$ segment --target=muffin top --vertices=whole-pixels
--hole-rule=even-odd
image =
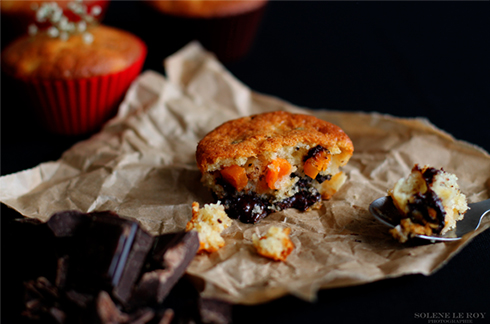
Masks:
[[[38,6],[44,3],[53,2],[57,3],[60,8],[64,9],[68,7],[69,0],[0,0],[0,7],[2,14],[24,14],[33,17],[35,16],[35,11],[33,10],[33,6]],[[98,4],[98,5],[102,4],[105,0],[83,0],[83,3],[88,6],[94,5]]]
[[[0,8],[2,13],[25,13],[31,16],[35,17],[35,12],[32,8],[33,5],[35,5],[48,1],[26,0],[21,1],[17,0],[2,0],[0,3]],[[56,1],[57,0],[49,2],[56,2],[59,6],[64,8],[68,2],[60,0]]]
[[[264,5],[268,0],[235,0],[231,1],[215,0],[144,0],[148,5],[157,10],[167,14],[186,17],[199,17],[203,18],[218,17],[240,14],[254,10]]]
[[[351,155],[354,149],[352,142],[340,127],[310,115],[294,114],[282,111],[275,111],[241,118],[229,121],[216,128],[203,138],[198,145],[196,154],[197,164],[201,171],[207,170],[208,166],[224,159],[235,159],[243,157],[253,157],[265,152],[274,152],[285,146],[293,147],[299,144],[306,144],[312,146],[320,145],[326,148],[339,150]]]
[[[87,34],[83,33],[72,35],[66,40],[51,37],[44,33],[33,36],[26,35],[18,39],[8,46],[2,53],[2,69],[9,74],[18,78],[64,79],[85,78],[115,73],[123,70],[131,65],[140,58],[146,50],[144,43],[137,37],[127,32],[110,27],[100,25],[92,27],[87,30],[92,37],[87,41]]]

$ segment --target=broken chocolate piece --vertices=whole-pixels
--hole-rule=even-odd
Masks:
[[[118,309],[107,292],[101,291],[98,295],[96,302],[96,311],[99,318],[101,324],[125,323],[129,320],[129,316]]]
[[[81,229],[81,225],[89,221],[89,220],[84,213],[77,211],[72,210],[68,211],[64,211],[53,214],[47,222],[47,225],[51,230],[56,237],[64,237],[73,236],[77,230]]]
[[[84,293],[97,293],[101,288],[112,292],[114,297],[123,303],[128,302],[133,286],[139,275],[147,254],[153,244],[153,238],[139,227],[138,223],[122,218],[111,212],[93,212],[82,216],[91,221],[72,221],[79,216],[65,213],[61,216],[55,213],[56,218],[51,222],[50,228],[55,228],[57,233],[77,233],[71,239],[72,248],[70,252],[69,264],[66,268],[66,287]],[[65,222],[64,215],[70,216],[70,220]],[[64,230],[63,225],[69,226],[70,230]],[[78,228],[70,227],[74,223],[78,224]],[[62,278],[63,274],[58,272],[58,278]]]
[[[47,279],[43,277],[38,278],[24,283],[25,289],[25,308],[22,315],[31,319],[41,319],[46,317],[46,315],[50,315],[50,309],[58,306],[59,293],[57,288],[52,285]]]
[[[199,298],[198,305],[199,312],[200,316],[202,322],[208,324],[228,324],[232,322],[232,305],[227,302],[216,299],[206,298]]]
[[[168,324],[174,320],[180,322],[199,322],[199,314],[197,308],[197,292],[194,286],[184,280],[179,280],[194,257],[199,247],[198,233],[194,231],[161,235],[155,238],[140,228],[139,224],[128,219],[121,218],[112,212],[97,212],[86,214],[78,212],[61,212],[53,215],[46,223],[26,222],[25,226],[31,226],[36,233],[40,229],[49,237],[54,257],[51,262],[58,267],[56,273],[50,280],[40,277],[36,280],[25,283],[26,297],[23,315],[33,319],[63,324],[79,323],[104,324],[140,324],[151,323]],[[162,303],[178,281],[180,285],[187,283],[188,289],[174,289],[168,302]]]
[[[197,232],[193,231],[179,233],[167,234],[158,237],[152,257],[152,262],[161,268],[165,269],[158,269],[144,273],[135,290],[132,301],[132,305],[139,305],[143,303],[153,304],[158,303],[162,303],[179,278],[184,274],[185,270],[195,256],[199,246],[199,241]]]
[[[113,281],[114,288],[112,292],[115,298],[124,303],[127,303],[131,297],[131,294],[135,283],[138,278],[148,253],[153,243],[154,238],[140,228],[136,232],[133,244],[125,261],[122,255],[116,270],[117,272],[120,268],[121,270],[120,278],[116,278],[119,274],[115,272],[114,280],[119,280],[117,283]]]
[[[171,309],[166,309],[163,313],[163,314],[158,324],[169,324],[171,323],[173,319],[175,314],[173,310]]]

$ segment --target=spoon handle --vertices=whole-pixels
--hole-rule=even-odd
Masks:
[[[472,213],[476,213],[481,215],[483,217],[486,213],[490,211],[490,199],[485,200],[480,202],[469,204],[470,209]]]
[[[479,226],[484,216],[490,212],[490,199],[487,199],[487,200],[475,203],[469,204],[469,208],[470,208],[468,212],[475,216],[470,218],[471,221],[465,224],[465,227],[468,227],[468,230],[476,230]],[[457,228],[460,230],[464,230],[462,227],[461,229]]]

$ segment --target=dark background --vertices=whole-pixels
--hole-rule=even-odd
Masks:
[[[238,61],[224,64],[236,77],[254,90],[281,98],[302,107],[348,111],[373,111],[405,117],[424,117],[456,138],[475,144],[490,152],[490,7],[488,2],[384,2],[270,1],[253,46],[247,56]],[[490,317],[490,231],[486,231],[475,239],[433,276],[411,275],[360,286],[319,291],[317,303],[308,303],[289,296],[266,304],[252,307],[234,306],[234,323],[344,323],[365,322],[388,323],[428,323],[427,319],[416,318],[416,314],[428,312],[486,312],[485,320],[473,320],[473,323],[485,323]],[[3,175],[33,167],[43,162],[58,159],[64,150],[89,136],[61,137],[45,133],[31,116],[25,106],[10,98],[2,83],[1,110],[1,171]],[[9,278],[19,270],[13,242],[5,240],[10,220],[19,215],[2,205],[2,321],[15,323],[20,285]],[[138,33],[142,32],[142,17],[139,5],[133,1],[113,1],[109,7],[104,23]],[[146,62],[145,68],[163,72],[161,61],[175,49],[167,49],[159,59],[157,55]],[[144,31],[165,40],[165,34],[179,31],[161,30],[156,26]]]

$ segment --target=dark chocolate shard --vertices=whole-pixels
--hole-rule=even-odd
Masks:
[[[163,302],[173,287],[182,276],[190,263],[196,254],[199,247],[199,241],[197,232],[193,231],[179,233],[167,234],[158,237],[157,239],[152,258],[153,265],[160,268],[143,274],[135,290],[131,304],[134,305],[139,305],[143,303],[152,304],[159,304]]]
[[[33,319],[38,319],[45,318],[49,314],[49,310],[53,307],[57,307],[58,305],[59,294],[58,289],[51,284],[47,279],[43,277],[38,278],[24,283],[25,291],[25,308],[21,315]]]
[[[199,298],[198,302],[198,306],[201,322],[207,324],[228,324],[232,322],[232,306],[231,304],[221,300],[208,298]]]
[[[163,313],[158,324],[169,324],[171,323],[173,319],[175,314],[173,310],[171,309],[166,309]]]
[[[68,268],[69,262],[69,255],[65,255],[57,259],[57,268],[55,282],[55,286],[59,288],[60,289],[64,289],[66,282],[66,276]]]
[[[96,312],[101,324],[106,324],[127,323],[129,319],[129,315],[120,311],[112,300],[109,294],[105,291],[101,291],[97,296],[96,305]]]
[[[52,307],[49,309],[49,313],[51,316],[56,322],[57,323],[61,324],[65,323],[66,317],[66,313],[60,309],[56,307]]]
[[[81,229],[81,225],[89,221],[89,220],[84,213],[77,211],[71,210],[69,211],[64,211],[53,214],[47,222],[48,226],[56,237],[64,237],[73,236],[77,230]]]
[[[144,307],[146,308],[141,308],[139,309],[135,312],[131,314],[129,320],[128,319],[128,324],[145,324],[151,321],[155,316],[155,311],[148,307]]]
[[[114,297],[124,304],[128,301],[135,282],[138,278],[149,250],[153,243],[153,237],[142,229],[139,224],[128,219],[124,219],[111,212],[95,212],[90,214],[64,213],[58,213],[50,223],[50,227],[59,235],[72,235],[66,245],[71,247],[64,251],[69,255],[68,264],[63,265],[64,270],[58,267],[57,281],[68,289],[73,289],[79,292],[95,294],[101,289],[111,291]]]
[[[131,297],[132,291],[141,271],[148,253],[153,244],[154,237],[145,232],[140,227],[136,231],[134,241],[126,259],[124,255],[122,255],[119,261],[121,263],[116,266],[113,281],[114,288],[112,292],[117,299],[125,304],[128,302]]]
[[[88,308],[91,303],[93,302],[94,298],[94,296],[90,294],[86,294],[80,293],[74,290],[70,290],[65,293],[65,296],[67,300],[74,304],[77,308],[84,309]]]

